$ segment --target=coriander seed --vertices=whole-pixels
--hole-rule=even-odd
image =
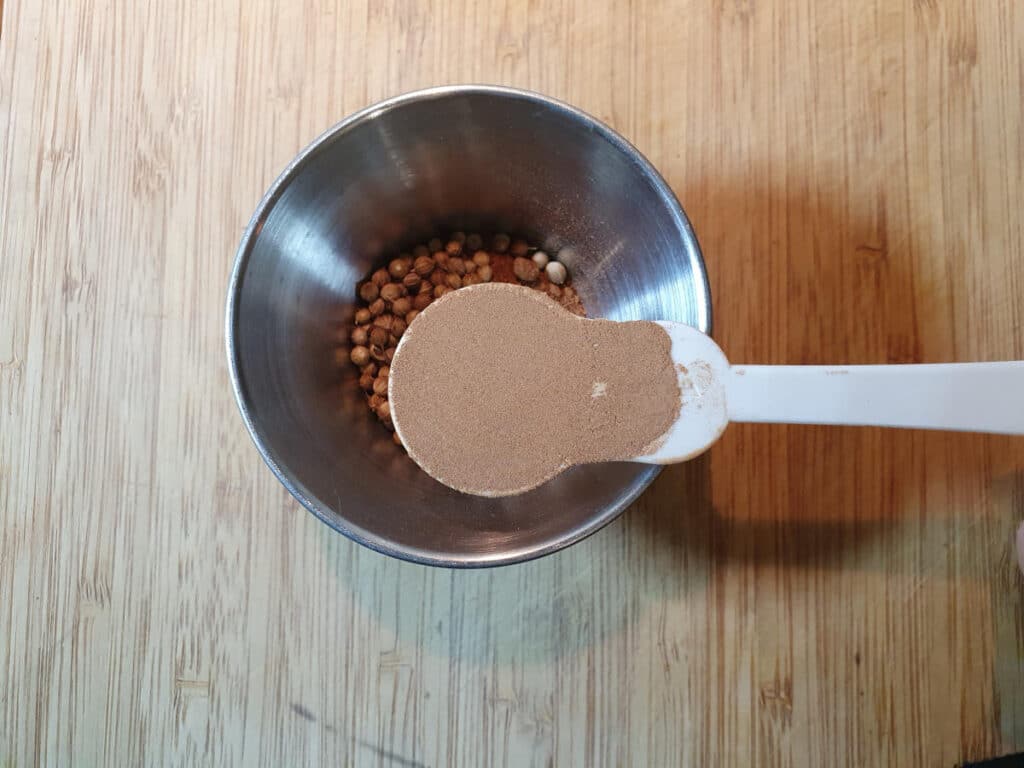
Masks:
[[[355,327],[350,334],[350,341],[355,346],[364,346],[368,343],[369,333],[368,329],[365,327]]]
[[[391,277],[399,280],[407,275],[409,271],[409,263],[403,258],[396,258],[389,263],[388,267],[388,271]]]
[[[413,268],[416,274],[422,277],[426,277],[434,270],[435,262],[433,258],[427,254],[418,256],[414,262]]]
[[[357,366],[366,365],[370,359],[370,350],[365,346],[356,346],[351,349],[350,354],[351,362]]]
[[[401,317],[407,314],[412,308],[412,300],[407,297],[402,297],[392,302],[392,312],[397,316]]]
[[[362,300],[369,303],[374,301],[379,296],[379,288],[374,282],[370,281],[363,283],[359,290],[359,295]]]
[[[398,283],[388,283],[380,289],[380,297],[390,303],[401,297],[405,294],[405,287]]]
[[[369,334],[369,340],[370,344],[380,346],[385,346],[387,343],[389,335],[389,330],[381,327],[373,327]]]
[[[499,233],[494,236],[492,243],[493,250],[501,255],[506,252],[510,246],[511,239],[507,234]]]
[[[539,278],[540,271],[536,264],[530,259],[521,256],[516,258],[513,263],[513,272],[519,281],[530,283],[534,282]]]

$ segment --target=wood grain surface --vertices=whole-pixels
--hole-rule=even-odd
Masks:
[[[239,236],[262,192],[296,152],[331,123],[375,100],[425,85],[484,81],[533,88],[587,109],[631,139],[666,176],[691,216],[707,258],[714,292],[716,335],[733,360],[752,363],[929,362],[1024,358],[1024,3],[865,0],[859,3],[464,0],[352,2],[5,0],[0,42],[0,765],[734,766],[939,766],[1024,749],[1024,587],[1012,561],[1012,533],[1024,514],[1024,440],[868,429],[734,426],[706,458],[671,469],[617,522],[569,551],[526,565],[485,572],[444,572],[396,562],[347,542],[300,509],[262,464],[238,417],[227,375],[221,322],[228,275]]]

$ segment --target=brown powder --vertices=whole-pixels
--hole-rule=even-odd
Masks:
[[[411,457],[432,476],[457,490],[487,496],[507,496],[529,490],[574,464],[626,459],[642,454],[668,430],[678,414],[680,397],[668,333],[656,323],[589,320],[574,316],[546,296],[522,287],[503,284],[480,284],[447,295],[421,313],[402,338],[390,370],[391,417]]]

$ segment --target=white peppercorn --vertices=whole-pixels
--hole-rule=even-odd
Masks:
[[[567,278],[567,271],[564,265],[558,261],[549,261],[545,268],[546,274],[551,282],[560,285],[564,283]]]

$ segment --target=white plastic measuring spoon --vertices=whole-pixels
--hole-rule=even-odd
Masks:
[[[732,366],[716,343],[700,331],[684,324],[658,321],[672,339],[671,355],[677,366],[682,400],[679,416],[654,452],[633,459],[638,462],[664,464],[683,461],[702,453],[716,441],[730,421],[901,427],[1024,435],[1024,361],[976,363],[841,366]]]
[[[575,317],[548,297],[526,287],[491,283],[470,286],[443,297],[418,315],[400,341],[390,367],[388,413],[409,456],[430,475],[457,490],[491,497],[523,493],[577,464],[622,460],[661,464],[685,461],[711,447],[731,421],[910,427],[1024,434],[1024,362],[925,365],[829,366],[732,366],[714,340],[690,326],[669,322],[616,322]]]

